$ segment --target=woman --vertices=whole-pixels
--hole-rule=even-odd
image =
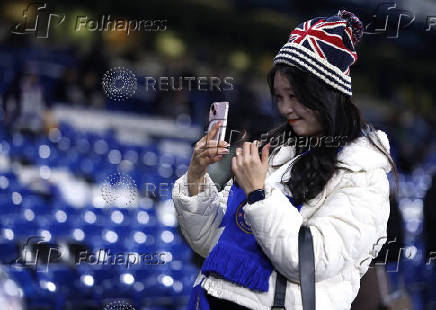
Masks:
[[[195,282],[189,306],[193,309],[272,309],[277,271],[287,278],[285,305],[287,309],[302,309],[298,270],[298,231],[302,224],[309,226],[313,240],[315,264],[316,305],[318,309],[349,309],[358,292],[361,278],[385,241],[387,220],[389,216],[389,186],[387,174],[395,166],[389,155],[389,142],[384,132],[375,130],[361,119],[359,111],[351,101],[351,80],[348,68],[358,59],[354,48],[362,36],[363,28],[361,22],[351,13],[340,10],[336,16],[315,18],[299,25],[291,34],[289,40],[274,59],[274,66],[267,77],[274,104],[286,121],[283,125],[269,132],[260,145],[262,154],[258,155],[259,141],[244,143],[232,159],[233,180],[229,181],[225,189],[219,192],[207,172],[208,165],[219,161],[227,151],[227,143],[210,140],[217,131],[217,125],[196,144],[187,172],[176,181],[172,194],[182,232],[193,250],[205,258],[202,268]]]

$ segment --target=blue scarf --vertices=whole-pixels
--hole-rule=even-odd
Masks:
[[[244,287],[265,292],[269,290],[269,278],[273,269],[271,262],[261,249],[252,233],[251,228],[244,220],[244,212],[243,207],[246,203],[246,194],[242,189],[235,181],[230,190],[227,202],[227,209],[220,225],[225,227],[217,243],[207,257],[202,266],[201,272],[206,275],[212,274],[230,281]],[[200,286],[203,279],[198,285],[193,288],[187,310],[196,309],[198,303],[201,309],[209,310],[209,306],[206,298],[204,289]],[[295,202],[292,197],[287,196],[291,203],[295,206]],[[298,205],[297,208],[299,211],[302,205]]]

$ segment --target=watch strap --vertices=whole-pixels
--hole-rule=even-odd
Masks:
[[[250,204],[252,204],[256,202],[257,201],[261,200],[265,198],[265,193],[264,189],[258,189],[251,191],[247,196],[247,202]]]

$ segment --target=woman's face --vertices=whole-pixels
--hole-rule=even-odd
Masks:
[[[322,131],[322,126],[317,117],[316,118],[318,112],[311,110],[298,101],[291,84],[285,75],[279,71],[276,71],[274,79],[274,93],[280,114],[287,118],[295,133],[300,136],[318,136]]]

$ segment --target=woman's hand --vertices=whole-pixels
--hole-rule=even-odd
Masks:
[[[222,121],[219,121],[211,128],[209,132],[200,139],[195,145],[194,149],[188,169],[187,175],[188,183],[202,183],[203,178],[207,170],[209,165],[218,161],[222,159],[223,155],[228,154],[228,144],[226,141],[222,141],[212,140],[211,138],[215,136],[218,131],[220,124],[221,126]],[[193,186],[192,194],[195,195],[196,190],[194,188],[197,186]]]
[[[268,169],[268,162],[270,145],[269,143],[262,148],[262,158],[259,157],[258,150],[258,144],[256,140],[252,143],[246,141],[241,149],[239,146],[236,150],[236,155],[232,159],[232,170],[236,178],[237,183],[239,184],[247,195],[252,191],[258,189],[264,189],[264,183]]]

